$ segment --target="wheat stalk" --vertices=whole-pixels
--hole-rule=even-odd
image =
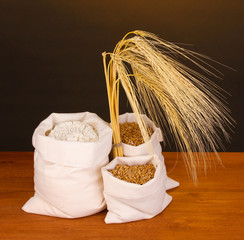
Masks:
[[[146,124],[140,116],[145,113],[158,125],[164,126],[167,131],[163,131],[163,135],[168,134],[173,137],[180,151],[185,153],[184,158],[187,169],[195,183],[197,180],[197,171],[201,167],[207,168],[208,152],[214,152],[217,156],[217,151],[222,145],[219,132],[223,133],[227,140],[229,140],[229,136],[225,128],[233,126],[234,122],[230,115],[230,111],[223,103],[224,98],[220,91],[223,91],[206,77],[182,64],[178,59],[180,58],[189,61],[197,66],[203,71],[209,74],[215,75],[216,70],[207,63],[208,58],[204,56],[182,48],[174,44],[161,39],[151,33],[143,31],[134,31],[127,34],[116,46],[113,53],[103,53],[104,67],[108,94],[111,122],[113,130],[114,152],[114,156],[123,156],[121,145],[119,126],[119,84],[121,83],[136,117],[145,142],[149,140],[146,128]],[[110,59],[107,65],[106,57],[109,55]],[[199,158],[198,152],[202,153]]]

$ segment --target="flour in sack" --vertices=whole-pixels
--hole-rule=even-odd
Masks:
[[[93,113],[85,112],[83,113],[74,113],[62,114],[54,113],[44,120],[39,125],[35,130],[32,138],[35,149],[34,156],[34,183],[35,193],[33,197],[29,199],[22,209],[27,212],[32,213],[58,217],[67,218],[78,218],[94,214],[105,209],[106,205],[103,193],[103,184],[101,172],[101,167],[105,166],[109,161],[108,154],[110,153],[112,145],[112,130],[106,122]],[[47,136],[46,132],[63,122],[73,122],[78,121],[91,125],[97,132],[98,136],[97,141],[93,142],[69,141],[63,141]]]
[[[68,121],[56,125],[50,132],[51,133],[47,134],[48,136],[59,140],[67,141],[71,141],[90,142],[94,142],[98,140],[98,135],[95,129],[90,124],[79,121]]]

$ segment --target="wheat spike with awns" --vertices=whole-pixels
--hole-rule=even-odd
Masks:
[[[213,152],[217,154],[217,150],[222,147],[220,132],[229,140],[229,136],[225,128],[233,125],[233,121],[230,115],[228,108],[223,104],[224,99],[221,94],[222,90],[207,78],[199,73],[182,64],[179,59],[190,62],[198,67],[203,71],[210,75],[215,75],[216,70],[205,62],[207,58],[201,55],[182,48],[174,44],[161,39],[154,34],[143,31],[134,31],[125,35],[124,37],[116,46],[113,53],[103,53],[103,57],[104,67],[107,89],[114,146],[113,150],[114,156],[123,156],[123,151],[121,145],[119,125],[119,89],[121,84],[126,94],[141,130],[144,141],[148,142],[149,138],[146,124],[140,116],[145,113],[159,126],[163,126],[163,132],[164,138],[173,137],[179,150],[185,153],[184,158],[187,169],[195,183],[197,180],[197,172],[200,167],[207,167],[208,152]],[[202,153],[200,158],[195,152]],[[106,60],[109,55],[109,61]]]

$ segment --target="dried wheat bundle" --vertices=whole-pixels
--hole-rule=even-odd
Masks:
[[[208,74],[216,75],[218,71],[204,61],[207,57],[182,48],[174,44],[161,39],[151,33],[143,31],[134,31],[127,34],[116,46],[113,53],[103,53],[103,57],[111,120],[111,125],[113,129],[114,156],[123,156],[121,145],[119,126],[119,85],[121,84],[126,94],[133,111],[136,117],[144,139],[146,143],[149,139],[146,129],[146,125],[140,115],[146,113],[158,126],[163,126],[165,139],[167,139],[167,134],[173,137],[180,151],[185,153],[184,157],[187,169],[195,183],[197,180],[197,173],[200,166],[206,169],[208,157],[208,152],[213,152],[217,154],[218,147],[223,147],[221,143],[220,132],[229,140],[229,136],[225,129],[233,125],[233,121],[230,115],[230,112],[223,102],[224,100],[221,89],[203,75],[182,64],[180,60],[187,61],[195,65]],[[200,158],[195,152],[202,153]],[[106,61],[109,54],[110,60]]]

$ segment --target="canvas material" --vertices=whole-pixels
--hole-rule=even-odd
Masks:
[[[66,218],[75,218],[87,216],[98,212],[102,210],[106,207],[103,192],[103,183],[101,173],[101,168],[109,162],[108,155],[111,150],[112,142],[112,130],[106,122],[99,118],[96,114],[86,112],[84,113],[60,114],[55,113],[51,114],[48,118],[41,122],[34,132],[33,137],[33,146],[35,147],[34,160],[34,175],[35,195],[21,208],[26,212]],[[100,139],[96,142],[71,142],[58,140],[45,136],[46,131],[52,129],[54,125],[66,121],[75,121],[77,120],[84,121],[94,126],[98,133]]]
[[[155,216],[164,210],[173,198],[166,193],[165,179],[166,175],[163,174],[164,168],[162,162],[157,155],[143,155],[145,156],[125,157],[117,157],[106,166],[102,168],[102,173],[104,184],[104,194],[107,205],[108,212],[105,218],[105,223],[122,223],[151,218]],[[155,174],[153,179],[142,185],[127,182],[114,177],[108,170],[114,169],[117,164],[136,165],[148,164],[152,162],[156,169]]]
[[[162,153],[162,148],[160,142],[164,141],[163,140],[161,129],[156,127],[154,123],[145,115],[141,115],[146,123],[152,128],[154,132],[153,133],[150,139],[151,146],[153,147],[153,152],[151,150],[150,146],[149,146],[145,143],[138,146],[134,146],[122,143],[123,152],[124,156],[137,156],[148,155],[149,153],[155,153],[159,158],[162,162],[163,167],[164,166],[166,165],[164,163],[164,157]],[[134,114],[135,113],[126,113],[119,116],[119,121],[120,123],[133,122],[137,122],[136,118]],[[168,177],[166,171],[165,167],[163,173],[165,176],[166,186],[166,190],[168,190],[179,186],[179,182],[176,181]]]

